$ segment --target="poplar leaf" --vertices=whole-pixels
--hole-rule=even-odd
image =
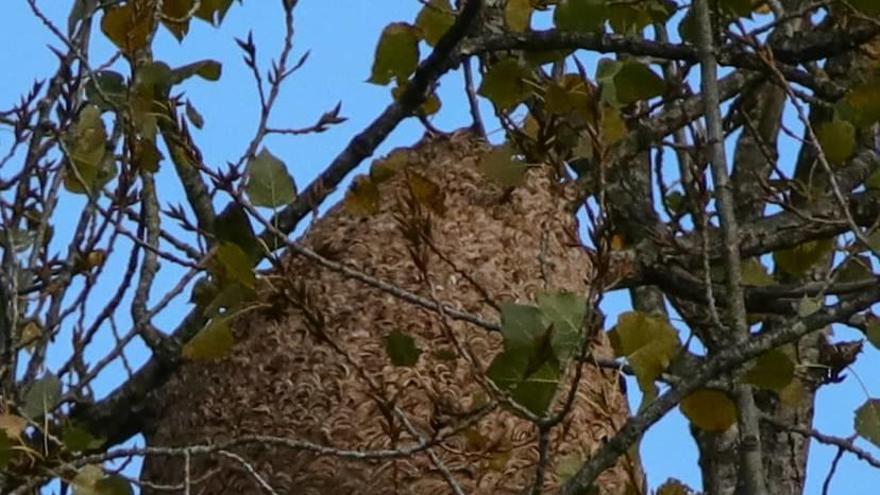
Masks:
[[[183,347],[182,352],[182,356],[187,359],[194,361],[206,361],[219,359],[227,355],[234,344],[234,338],[226,318],[215,318],[206,326],[201,330],[188,342]]]
[[[417,346],[413,337],[398,330],[393,330],[385,339],[385,347],[386,353],[394,366],[412,367],[417,363],[418,359],[422,352]]]
[[[531,88],[525,81],[531,77],[531,73],[529,69],[514,58],[505,58],[490,66],[481,83],[478,93],[487,98],[501,110],[510,110],[526,99],[531,93]]]
[[[854,422],[854,429],[859,435],[868,440],[876,446],[880,447],[880,399],[873,399],[868,400],[856,410]]]
[[[728,396],[720,391],[708,389],[700,389],[690,394],[681,401],[680,408],[683,414],[695,425],[704,431],[715,432],[724,432],[737,421],[736,406]]]
[[[420,31],[427,44],[434,47],[442,37],[454,23],[455,17],[449,0],[432,0],[424,5],[416,18],[415,25]]]
[[[245,190],[252,204],[256,206],[273,208],[286,205],[294,201],[296,196],[296,186],[294,180],[288,172],[285,164],[265,147],[259,154],[249,160],[245,173],[247,180]]]
[[[418,32],[414,26],[406,23],[391,23],[384,29],[377,46],[371,74],[368,82],[379,85],[387,85],[393,80],[404,81],[414,72],[418,64],[419,57],[418,40]]]

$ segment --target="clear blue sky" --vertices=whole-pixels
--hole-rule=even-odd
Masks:
[[[311,124],[322,113],[342,101],[342,114],[350,120],[323,134],[289,138],[270,137],[265,144],[284,161],[300,186],[307,184],[341,150],[351,136],[381,112],[390,101],[389,89],[367,84],[375,43],[383,27],[392,21],[412,21],[421,5],[415,0],[376,1],[302,0],[296,10],[295,58],[310,49],[310,60],[285,86],[271,123],[274,127],[299,127]],[[234,5],[221,29],[214,29],[202,22],[192,22],[190,34],[181,46],[164,30],[155,43],[155,57],[174,67],[209,57],[223,62],[223,77],[215,83],[194,79],[184,84],[185,92],[205,118],[205,129],[193,131],[207,163],[216,167],[237,159],[250,141],[257,119],[258,105],[253,80],[243,63],[233,37],[244,38],[252,29],[263,69],[277,53],[284,33],[279,1],[247,0],[244,5]],[[48,77],[56,69],[56,59],[46,46],[62,46],[32,15],[25,0],[5,1],[0,20],[0,65],[5,71],[0,83],[0,110],[11,107],[35,79]],[[701,486],[696,451],[683,418],[675,411],[648,432],[642,444],[643,461],[653,488],[669,477],[676,477],[696,488]],[[852,411],[866,399],[866,393],[852,376],[842,385],[821,389],[815,426],[823,432],[847,437],[852,431]],[[447,131],[469,124],[469,118],[463,96],[461,74],[453,73],[441,80],[440,94],[444,107],[432,122]],[[850,456],[844,456],[835,478],[834,493],[873,494],[880,483],[880,474]],[[819,494],[834,450],[814,443],[808,473],[808,494]],[[422,135],[421,125],[411,119],[400,126],[380,148],[380,153],[414,142]],[[182,192],[166,164],[160,176],[159,192],[164,205],[182,201]],[[877,352],[871,347],[856,366],[856,373],[872,388],[880,369]],[[100,376],[95,393],[103,396],[124,379],[124,368],[117,362]],[[45,0],[37,2],[58,25],[65,27],[69,1]],[[630,304],[625,293],[608,294],[604,307],[610,322]],[[180,302],[154,321],[162,329],[173,329],[187,308]],[[113,51],[98,33],[93,38],[93,60],[100,63]],[[132,345],[126,354],[133,366],[143,363],[147,355],[142,345]],[[52,352],[52,363],[60,362],[71,350],[61,337]],[[175,283],[181,272],[169,267],[161,272],[159,286]],[[57,217],[56,238],[65,239],[64,232],[76,219]],[[796,145],[789,140],[780,145],[784,161],[792,163]],[[89,354],[100,356],[114,344],[109,338],[95,343]],[[78,198],[67,199],[59,211],[77,212]],[[0,132],[0,151],[5,152],[11,136]],[[838,338],[858,338],[858,334],[840,328]],[[140,463],[133,463],[127,472],[135,476]],[[792,128],[799,129],[794,119],[788,118]],[[89,306],[100,309],[100,299]],[[488,105],[483,114],[492,115]],[[629,390],[638,390],[633,382]]]

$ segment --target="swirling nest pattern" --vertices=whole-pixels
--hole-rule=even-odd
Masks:
[[[290,307],[246,314],[235,323],[236,346],[230,356],[211,363],[187,363],[156,397],[161,410],[158,425],[147,441],[152,446],[176,446],[260,434],[306,440],[342,449],[376,450],[412,445],[418,441],[381,404],[391,398],[423,436],[454,429],[489,397],[472,362],[456,352],[454,341],[471,350],[483,371],[501,348],[501,336],[476,326],[447,319],[296,256],[287,257],[282,276],[307,295],[324,320],[320,336],[306,324],[302,311]],[[498,314],[465,275],[477,282],[494,301],[531,302],[544,287],[586,294],[591,259],[579,243],[577,225],[547,167],[531,168],[524,185],[507,192],[485,180],[476,164],[488,146],[465,134],[449,137],[427,139],[405,151],[409,168],[442,188],[442,207],[429,215],[433,244],[446,260],[428,249],[428,283],[414,263],[410,243],[401,233],[402,199],[409,195],[406,174],[400,173],[382,185],[379,213],[368,216],[352,215],[339,204],[312,225],[300,243],[371,275],[426,297],[434,297],[462,310],[496,322]],[[353,461],[286,448],[249,445],[236,450],[280,494],[451,494],[451,489],[425,451],[400,459]],[[467,494],[521,494],[533,483],[538,456],[536,427],[502,406],[431,448]],[[624,421],[629,413],[615,373],[585,366],[572,411],[553,432],[545,490],[558,488],[560,464],[589,457]],[[239,463],[214,455],[193,458],[191,465],[192,493],[263,493],[253,477]],[[385,351],[384,337],[396,329],[413,336],[423,353],[414,367],[393,367]],[[185,473],[182,458],[153,456],[146,459],[142,480],[165,485],[180,483]],[[626,493],[638,468],[623,460],[599,478],[600,494]],[[595,354],[607,357],[611,352],[603,333],[593,345]],[[378,385],[378,394],[367,382]]]

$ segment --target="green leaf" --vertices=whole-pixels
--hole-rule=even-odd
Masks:
[[[96,438],[86,429],[76,424],[68,424],[62,432],[62,442],[65,448],[72,452],[80,452],[99,448],[104,444],[103,440]]]
[[[586,314],[586,299],[569,292],[556,292],[554,293],[540,293],[537,298],[538,306],[544,316],[552,325],[551,345],[556,358],[563,366],[578,350],[582,333],[582,328]]]
[[[837,278],[837,282],[858,282],[868,280],[874,277],[871,260],[868,256],[862,255],[853,255],[847,259],[838,269]]]
[[[405,81],[417,68],[419,58],[418,37],[419,31],[412,25],[405,23],[391,23],[384,29],[376,49],[371,75],[368,82],[380,85],[388,85],[392,80]]]
[[[219,244],[211,260],[210,265],[211,271],[220,279],[224,281],[233,281],[241,284],[245,287],[253,289],[256,283],[256,279],[251,258],[247,254],[239,245],[229,242],[224,242]]]
[[[505,58],[490,66],[482,81],[478,91],[479,94],[489,99],[498,109],[507,111],[511,110],[528,97],[533,90],[525,81],[532,77],[530,69],[514,58]]]
[[[627,312],[620,315],[616,327],[608,334],[617,355],[621,357],[626,357],[632,367],[640,386],[643,391],[649,391],[653,389],[653,382],[669,365],[679,348],[678,332],[665,320],[642,312]]]
[[[560,0],[555,9],[553,18],[554,24],[560,31],[573,31],[583,33],[602,32],[606,18],[606,10],[604,0]]]
[[[523,380],[528,366],[530,349],[526,349],[506,350],[496,355],[486,372],[487,376],[501,389],[509,392],[514,390]]]
[[[455,17],[452,7],[449,0],[431,0],[423,6],[418,15],[415,22],[415,26],[419,29],[426,42],[431,46],[435,46],[442,37],[454,23]]]
[[[875,0],[849,0],[849,5],[850,5],[862,13],[869,16],[876,16],[880,15],[880,4]]]
[[[133,490],[130,482],[120,475],[112,474],[113,475],[106,476],[95,483],[96,495],[133,495]]]
[[[415,365],[422,352],[417,346],[413,337],[398,330],[393,330],[385,339],[385,347],[386,353],[394,366],[399,366],[410,367]]]
[[[513,150],[509,142],[503,145],[495,148],[481,157],[477,167],[487,178],[501,186],[506,187],[517,187],[522,185],[525,180],[525,173],[528,169],[528,165],[514,158],[513,154]]]
[[[505,24],[511,32],[526,32],[530,27],[533,8],[531,4],[531,0],[508,0],[505,6]]]
[[[617,101],[625,105],[638,101],[652,98],[661,95],[665,89],[665,81],[646,65],[634,60],[623,62],[613,79]]]
[[[124,109],[127,101],[128,91],[125,78],[122,74],[114,71],[105,70],[94,72],[94,78],[89,79],[86,84],[85,89],[86,96],[89,102],[104,111]]]
[[[62,385],[58,377],[51,373],[46,373],[32,384],[24,395],[23,399],[22,412],[28,417],[35,420],[42,417],[48,412],[54,409],[61,397]]]
[[[512,350],[525,348],[532,349],[546,333],[548,324],[539,308],[533,306],[506,302],[501,305],[501,332],[504,338],[504,347],[508,350]]]
[[[880,399],[869,399],[855,411],[854,429],[859,435],[868,440],[876,446],[880,446]]]
[[[725,431],[737,422],[736,406],[728,396],[722,392],[710,389],[701,389],[692,393],[683,399],[680,404],[681,411],[694,425],[705,431],[714,432],[721,432]]]
[[[865,185],[867,189],[877,191],[875,190],[880,190],[880,170],[875,170],[865,181]]]
[[[288,172],[285,164],[268,150],[264,148],[259,154],[249,160],[245,174],[247,181],[245,188],[252,205],[273,208],[286,205],[294,201],[296,194],[296,188],[294,180]]]
[[[808,241],[793,248],[777,251],[773,253],[773,258],[777,268],[786,273],[795,276],[803,274],[825,258],[832,250],[834,245],[832,239]]]
[[[787,353],[780,349],[774,349],[763,354],[756,359],[754,365],[748,370],[744,376],[744,382],[763,389],[773,390],[779,392],[789,385],[794,377],[795,365]]]
[[[798,317],[804,318],[817,312],[822,309],[822,302],[819,300],[813,298],[809,298],[805,295],[801,300],[798,306]]]
[[[539,369],[532,373],[521,382],[511,394],[513,399],[534,414],[543,416],[555,396],[559,385],[560,373],[558,365],[553,362],[545,362]]]
[[[204,125],[204,118],[192,104],[188,98],[185,105],[185,112],[188,120],[198,129],[202,129]]]
[[[214,25],[219,25],[223,20],[234,0],[201,0],[200,4],[194,15],[198,18],[206,21]]]
[[[243,207],[236,202],[230,202],[219,215],[215,218],[214,227],[214,231],[215,237],[218,243],[228,242],[238,245],[249,257],[254,264],[257,261],[262,249],[259,244],[249,218]]]
[[[866,324],[866,331],[865,333],[868,340],[875,348],[880,349],[880,319],[872,318]]]
[[[198,76],[209,81],[218,81],[222,73],[222,64],[217,61],[208,59],[195,62],[175,69],[171,71],[170,80],[171,85],[176,85],[194,76]]]
[[[227,355],[234,345],[234,338],[226,318],[213,318],[210,323],[201,330],[188,342],[183,346],[182,355],[185,359],[196,361],[206,361],[219,359]]]
[[[718,4],[722,11],[728,14],[737,17],[749,16],[754,9],[753,2],[752,0],[717,0]]]
[[[834,120],[834,121],[823,123],[816,131],[817,138],[828,161],[835,165],[841,165],[854,153],[856,142],[856,137],[855,128],[851,123],[841,120]]]
[[[648,9],[649,3],[643,2],[639,4],[609,4],[607,13],[609,22],[615,33],[622,34],[636,35],[653,22],[653,17]]]
[[[5,469],[11,460],[12,456],[14,452],[12,448],[12,442],[4,432],[0,430],[0,469]]]

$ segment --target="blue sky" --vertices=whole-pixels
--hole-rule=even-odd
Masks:
[[[311,181],[347,143],[348,139],[382,111],[390,100],[389,88],[366,84],[378,35],[390,21],[412,21],[421,5],[415,0],[377,1],[302,0],[297,8],[294,60],[309,49],[311,58],[286,84],[270,124],[275,127],[301,127],[313,123],[318,116],[342,101],[342,114],[350,120],[323,134],[289,138],[272,136],[264,143],[277,156],[283,159],[300,187]],[[208,164],[217,167],[238,159],[253,136],[259,110],[253,79],[242,62],[234,37],[244,38],[252,30],[262,68],[276,55],[285,32],[279,2],[249,0],[243,5],[234,5],[220,30],[195,21],[182,46],[164,30],[157,39],[154,56],[173,67],[208,58],[223,62],[223,75],[217,83],[194,79],[183,85],[187,95],[206,120],[205,128],[193,131]],[[10,108],[35,79],[48,77],[56,68],[56,59],[46,45],[61,46],[31,13],[25,0],[5,2],[0,24],[0,66],[5,70],[0,82],[0,109]],[[642,456],[651,485],[655,487],[668,477],[676,477],[696,488],[701,484],[695,449],[683,418],[675,411],[649,431],[642,443]],[[852,376],[841,385],[823,388],[817,403],[816,427],[824,432],[847,437],[852,431],[852,411],[864,401],[867,394],[878,395],[871,387],[880,370],[877,352],[870,348],[854,369],[870,389],[866,391]],[[444,106],[432,122],[442,130],[451,130],[469,124],[460,72],[442,78],[439,93]],[[850,456],[844,456],[835,478],[834,491],[855,494],[875,493],[880,474]],[[819,493],[834,450],[814,444],[808,473],[808,494]],[[379,149],[380,154],[415,141],[423,134],[419,123],[409,119]],[[159,176],[159,194],[165,206],[182,201],[182,192],[167,166]],[[124,366],[116,362],[101,375],[95,390],[99,396],[108,392],[124,378]],[[54,22],[65,27],[69,1],[45,0],[37,2]],[[629,305],[628,295],[618,292],[607,295],[604,305],[610,323]],[[173,329],[187,308],[181,301],[154,321],[160,328]],[[93,37],[93,62],[100,63],[112,54],[112,49],[98,32]],[[148,356],[142,345],[132,345],[126,354],[132,366],[138,366]],[[796,146],[790,139],[780,144],[784,162],[793,163]],[[162,271],[159,285],[173,284],[181,273],[170,267]],[[71,349],[60,337],[51,356],[58,363]],[[64,239],[64,228],[73,225],[75,218],[58,217],[56,238]],[[89,352],[98,357],[114,344],[109,338],[94,345]],[[67,198],[59,211],[76,211],[79,198]],[[839,328],[837,336],[843,339],[858,338],[858,334]],[[0,131],[0,150],[5,151],[11,136]],[[492,115],[490,107],[484,103],[484,115]],[[89,308],[101,308],[99,297]],[[136,475],[137,462],[127,472]],[[793,129],[800,129],[795,121],[788,119]],[[633,382],[628,389],[638,390]]]

